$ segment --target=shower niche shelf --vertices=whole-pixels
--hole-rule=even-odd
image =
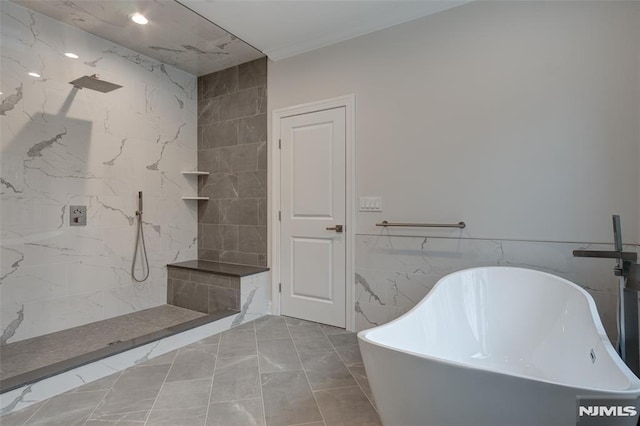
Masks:
[[[195,170],[197,171],[181,171],[181,174],[185,176],[207,176],[211,173],[203,171],[199,171]],[[183,200],[205,200],[203,201],[209,200],[209,197],[191,196],[184,196],[180,198]]]
[[[210,174],[209,172],[201,171],[182,171],[181,174],[186,175],[205,176],[209,175]]]

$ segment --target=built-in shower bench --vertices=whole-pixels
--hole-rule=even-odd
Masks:
[[[208,314],[224,311],[239,311],[242,315],[260,314],[264,315],[268,311],[269,285],[269,268],[202,260],[191,260],[167,265],[168,274],[167,291],[167,303],[173,305]]]

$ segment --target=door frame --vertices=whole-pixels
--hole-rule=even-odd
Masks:
[[[355,331],[355,311],[354,307],[355,291],[353,283],[354,271],[355,213],[355,94],[344,96],[277,109],[272,111],[271,139],[269,153],[270,157],[269,166],[271,196],[268,197],[268,210],[269,216],[268,238],[271,248],[268,254],[268,263],[271,267],[272,300],[271,311],[273,315],[281,315],[281,305],[279,287],[281,281],[280,246],[280,239],[281,223],[278,217],[281,200],[281,167],[280,150],[278,144],[281,129],[280,122],[282,118],[342,107],[345,107],[346,167],[346,182],[345,195],[346,199],[345,248],[346,257],[345,280],[346,292],[345,296],[346,322],[346,330]]]

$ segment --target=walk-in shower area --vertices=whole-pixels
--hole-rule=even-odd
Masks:
[[[109,2],[83,2],[82,8],[66,1],[1,1],[0,210],[0,358],[0,394],[18,391],[18,397],[3,399],[0,414],[19,408],[25,392],[40,381],[137,348],[162,348],[161,340],[225,320],[234,326],[264,314],[267,302],[266,243],[239,242],[240,227],[259,225],[237,221],[247,214],[235,204],[225,217],[224,226],[235,232],[235,242],[226,235],[225,247],[215,245],[221,234],[220,205],[233,205],[240,194],[223,190],[220,177],[237,180],[236,172],[258,173],[258,161],[249,165],[245,157],[266,143],[265,103],[266,63],[262,53],[173,0]],[[247,125],[241,130],[260,138],[237,149],[240,119],[253,119],[252,126],[262,129],[257,136]],[[254,200],[266,198],[266,189],[253,186],[246,196]],[[260,107],[245,93],[261,93]],[[147,22],[131,20],[136,13],[144,13]],[[216,174],[226,158],[224,176]]]

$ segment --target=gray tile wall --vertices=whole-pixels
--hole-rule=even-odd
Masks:
[[[209,201],[200,203],[198,226],[199,259],[262,266],[266,266],[267,234],[266,219],[267,171],[266,58],[256,60],[198,78],[198,170],[211,172],[209,176],[201,177],[199,181],[199,195],[211,197]]]
[[[229,310],[240,310],[240,278],[217,275],[217,274],[168,266],[167,304],[206,313],[211,313]]]

